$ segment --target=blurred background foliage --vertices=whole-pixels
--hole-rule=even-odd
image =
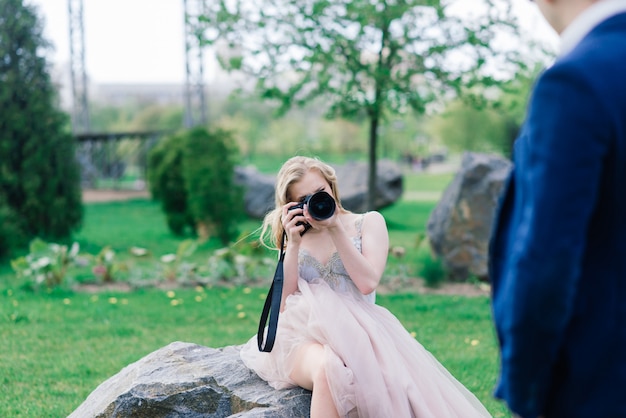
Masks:
[[[411,111],[385,117],[379,128],[378,155],[383,158],[399,159],[408,153],[423,157],[443,149],[457,154],[463,151],[492,152],[506,156],[510,156],[510,148],[524,117],[531,84],[541,67],[535,67],[502,84],[502,90],[494,100],[479,104],[461,99],[450,100],[442,105],[440,110],[419,114]],[[314,102],[302,108],[292,109],[280,118],[275,117],[276,107],[251,93],[239,92],[226,96],[209,96],[210,125],[231,131],[243,164],[257,162],[267,156],[274,160],[281,160],[298,153],[316,154],[321,156],[334,155],[339,158],[364,160],[367,154],[367,136],[368,124],[365,119],[327,119],[321,110],[322,105]],[[93,102],[92,118],[95,131],[165,130],[174,132],[182,125],[183,107],[135,103],[113,107]],[[261,164],[259,169],[266,172],[275,171],[277,167],[265,167]]]
[[[262,172],[275,173],[283,161],[295,154],[315,155],[331,163],[371,159],[372,148],[375,156],[403,162],[457,154],[465,150],[491,152],[507,156],[524,116],[526,102],[534,78],[550,57],[540,47],[525,55],[519,50],[496,51],[492,43],[498,26],[523,40],[508,9],[503,15],[489,14],[471,24],[448,14],[440,1],[419,5],[412,1],[401,2],[383,12],[368,2],[351,2],[344,17],[362,29],[353,40],[350,33],[337,28],[315,35],[327,40],[327,51],[309,46],[306,36],[312,22],[335,12],[331,2],[314,2],[313,10],[298,9],[296,1],[285,2],[306,15],[304,28],[292,22],[280,27],[310,53],[299,60],[283,61],[298,76],[291,91],[276,81],[287,73],[278,68],[263,67],[272,74],[258,74],[258,90],[251,79],[243,79],[241,88],[221,89],[214,85],[207,88],[209,127],[212,132],[228,132],[228,148],[207,151],[220,161],[255,165]],[[11,247],[23,245],[37,237],[68,243],[79,228],[82,216],[77,168],[71,159],[74,148],[68,117],[59,105],[57,86],[49,77],[49,66],[41,52],[50,46],[42,37],[42,25],[36,9],[19,0],[0,0],[3,7],[16,11],[2,17],[13,24],[2,25],[0,51],[5,58],[0,69],[0,97],[4,110],[0,119],[0,254],[10,254]],[[90,122],[94,132],[165,131],[166,135],[157,150],[170,138],[183,134],[183,103],[165,103],[130,97],[112,102],[93,100],[90,104]],[[203,28],[213,20],[222,33],[204,33],[205,42],[214,43],[223,66],[239,71],[248,66],[243,44],[219,45],[238,30],[268,30],[262,26],[251,28],[211,9],[198,24]],[[148,155],[141,142],[122,139],[105,144],[114,168],[117,160],[141,150],[142,154],[125,162],[131,187],[145,187],[143,167]],[[430,33],[405,22],[412,13],[441,25],[434,43],[419,44]],[[474,60],[466,69],[450,67],[447,59],[457,47]],[[172,182],[154,195],[163,201],[163,193],[181,193],[181,181]],[[495,76],[482,70],[499,59],[506,71]],[[280,59],[280,44],[266,44],[261,52]],[[299,91],[310,82],[309,75],[316,78],[319,91]],[[379,85],[381,96],[369,97],[368,90]],[[196,149],[187,150],[187,155],[203,155],[198,141]],[[234,232],[221,234],[224,242],[233,238]],[[454,41],[439,35],[456,33]],[[389,34],[369,39],[367,33]],[[381,55],[372,54],[370,49],[380,47]],[[282,22],[278,14],[267,21]],[[409,53],[416,44],[421,48]]]

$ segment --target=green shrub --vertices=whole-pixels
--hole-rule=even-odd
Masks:
[[[223,244],[227,244],[238,235],[237,223],[243,216],[243,194],[241,188],[234,183],[234,171],[236,163],[237,152],[234,139],[229,132],[222,130],[217,130],[210,132],[202,128],[197,128],[189,132],[185,149],[183,161],[183,176],[185,180],[188,207],[194,219],[201,228],[207,228],[208,236],[217,235]]]
[[[209,131],[203,128],[196,128],[185,133],[168,138],[155,147],[150,156],[148,177],[153,197],[161,201],[163,211],[165,212],[170,230],[177,235],[183,235],[189,227],[203,239],[215,234],[225,245],[237,236],[237,224],[243,214],[243,194],[241,189],[234,184],[234,169],[238,153],[234,145],[234,140],[229,132],[221,130]]]
[[[176,235],[183,236],[189,227],[193,231],[195,227],[193,219],[188,209],[187,200],[187,192],[183,175],[183,156],[186,140],[185,135],[167,137],[154,147],[149,156],[148,177],[151,193],[154,199],[159,200],[166,218],[169,229]]]

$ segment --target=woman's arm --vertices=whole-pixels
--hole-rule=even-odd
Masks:
[[[301,240],[301,233],[304,229],[304,225],[302,224],[305,220],[302,209],[296,209],[290,210],[288,209],[296,203],[292,202],[283,207],[283,212],[282,217],[284,230],[287,235],[287,245],[285,251],[285,255],[283,267],[284,271],[284,276],[281,303],[281,311],[284,310],[286,298],[297,290],[298,274],[298,257]]]
[[[298,260],[299,244],[289,244],[286,249],[283,269],[284,267],[284,276],[280,310],[282,312],[285,306],[286,298],[297,290],[298,270]]]
[[[345,268],[354,283],[362,294],[368,294],[374,291],[379,283],[386,266],[389,242],[388,233],[385,221],[381,214],[375,211],[367,213],[364,217],[362,228],[362,249],[360,253],[346,232],[341,222],[335,222],[328,229]]]

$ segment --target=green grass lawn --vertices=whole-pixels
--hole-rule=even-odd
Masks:
[[[213,347],[240,344],[255,334],[259,315],[267,288],[237,286],[230,288],[175,289],[173,295],[157,288],[125,293],[102,292],[97,294],[78,293],[66,287],[49,292],[41,291],[37,293],[27,290],[4,263],[0,265],[0,417],[64,417],[76,408],[97,385],[130,363],[174,341],[185,341]],[[497,350],[488,298],[409,294],[378,295],[378,303],[392,311],[406,327],[429,350],[498,417],[509,417],[507,410],[490,396],[497,374]],[[75,237],[84,250],[94,253],[109,244],[121,255],[127,256],[130,246],[146,247],[156,257],[174,251],[182,239],[169,234],[158,204],[150,201],[138,200],[126,202],[90,204],[86,206],[84,227]],[[408,255],[403,262],[409,261],[435,202],[401,200],[397,205],[381,210],[388,222],[391,245],[407,246]],[[437,191],[448,183],[452,175],[409,177],[406,183],[414,190]],[[221,245],[213,241],[201,245],[196,255],[202,258]],[[242,224],[242,231],[254,231],[261,223],[251,219]],[[391,266],[402,261],[389,258]]]
[[[0,293],[0,380],[3,388],[0,392],[0,408],[3,417],[61,417],[67,415],[80,404],[97,385],[130,363],[174,341],[185,341],[213,347],[240,344],[255,334],[259,315],[266,289],[237,287],[204,289],[176,289],[172,295],[157,289],[125,293],[110,293],[88,294],[59,291],[35,294],[19,290],[5,289]],[[482,297],[439,296],[435,295],[398,294],[378,296],[378,303],[390,309],[427,349],[431,351],[456,377],[481,399],[494,416],[508,416],[503,406],[491,399],[491,391],[495,382],[497,352],[492,329],[488,298]]]
[[[408,191],[431,192],[441,192],[445,189],[452,179],[453,175],[449,173],[431,174],[418,174],[408,174],[404,176],[404,188]]]
[[[178,237],[171,234],[167,227],[165,217],[157,201],[138,199],[129,201],[85,204],[85,219],[83,227],[75,236],[75,240],[81,244],[81,248],[89,252],[96,253],[104,246],[111,245],[116,252],[124,253],[134,246],[147,248],[156,256],[174,252],[179,244],[188,237]],[[246,220],[239,225],[242,232],[252,232],[261,225],[260,221],[252,220]],[[200,250],[213,250],[223,246],[216,240],[210,240],[200,246]]]

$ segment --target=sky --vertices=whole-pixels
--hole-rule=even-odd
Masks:
[[[83,0],[86,69],[90,79],[97,83],[183,83],[185,78],[184,55],[184,20],[182,0]],[[68,0],[25,0],[39,7],[39,15],[45,19],[44,36],[53,43],[55,50],[51,56],[51,61],[60,68],[69,67],[70,59]]]
[[[85,64],[89,79],[95,83],[184,83],[185,77],[183,0],[83,0],[85,33]],[[68,15],[68,0],[25,0],[26,3],[36,5],[45,21],[44,35],[56,48],[49,56],[57,69],[69,71],[70,58]],[[545,40],[549,45],[556,45],[558,37],[545,22],[534,4],[528,0],[500,0],[511,1],[523,27]],[[205,72],[206,82],[210,83],[217,66],[210,60],[210,54],[206,54]],[[470,8],[475,0],[457,0],[461,6]]]

